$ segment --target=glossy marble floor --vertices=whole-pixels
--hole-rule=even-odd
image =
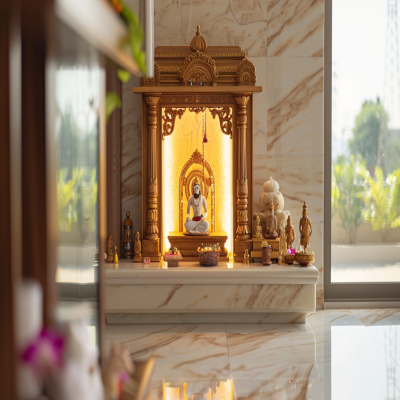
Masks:
[[[192,400],[269,399],[284,400],[288,399],[381,400],[400,400],[400,309],[380,309],[376,310],[322,310],[310,316],[306,325],[221,325],[121,325],[107,326],[107,345],[114,341],[124,343],[136,361],[151,356],[157,360],[152,393],[152,399],[180,400],[179,391],[184,389],[188,400],[194,395]]]

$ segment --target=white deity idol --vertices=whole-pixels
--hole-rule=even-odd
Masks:
[[[200,187],[199,183],[195,180],[193,187],[193,195],[189,199],[187,209],[187,217],[185,222],[185,226],[186,230],[190,233],[202,233],[206,234],[209,228],[209,224],[206,220],[208,212],[207,211],[207,206],[206,199],[201,195],[200,191]],[[194,218],[190,219],[190,208],[194,209],[193,210],[193,217]],[[202,209],[204,206],[204,215],[202,215]]]

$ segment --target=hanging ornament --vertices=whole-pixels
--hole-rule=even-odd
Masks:
[[[208,142],[206,134],[206,108],[204,109],[203,120],[203,129],[202,136],[203,134],[202,147],[203,157],[202,161],[203,173],[203,186],[205,183],[204,164],[205,154],[204,144]]]

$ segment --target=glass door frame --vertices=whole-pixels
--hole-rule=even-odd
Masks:
[[[325,0],[324,49],[324,241],[324,302],[342,302],[389,301],[400,301],[400,283],[331,283],[331,186],[332,144],[332,46],[332,2],[335,0]]]

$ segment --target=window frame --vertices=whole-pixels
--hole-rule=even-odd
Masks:
[[[324,27],[324,241],[324,254],[323,258],[324,262],[324,302],[352,302],[375,301],[400,301],[400,282],[396,283],[376,283],[372,282],[364,283],[344,283],[346,282],[334,283],[331,282],[331,195],[332,167],[332,63],[332,4],[333,0],[325,0]]]

